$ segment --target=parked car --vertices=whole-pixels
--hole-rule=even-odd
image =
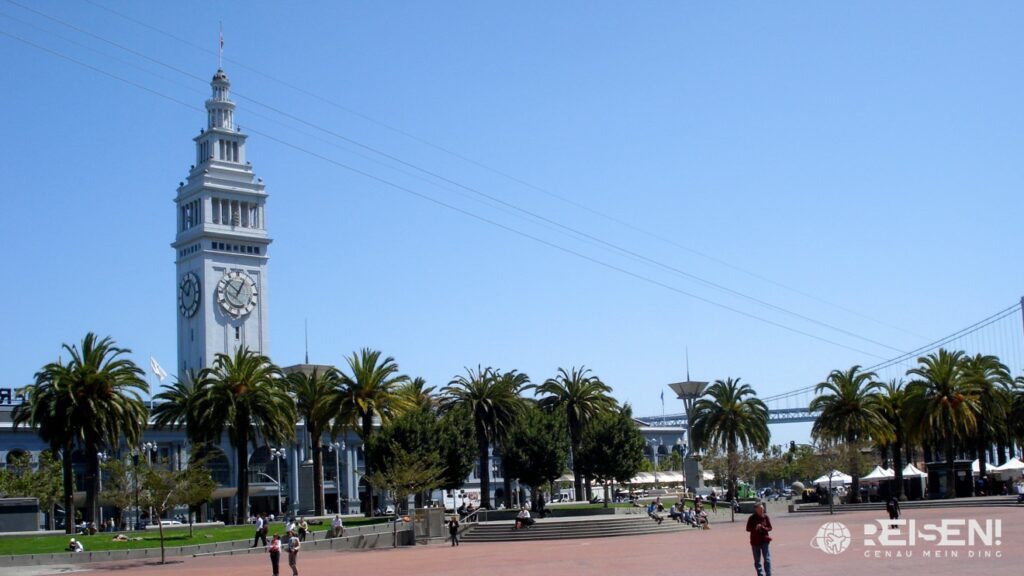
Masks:
[[[177,520],[161,520],[160,523],[163,526],[177,526],[182,525],[182,522]]]

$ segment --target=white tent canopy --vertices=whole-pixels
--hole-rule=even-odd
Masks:
[[[980,463],[978,459],[975,459],[972,463],[972,473],[976,475],[980,473]],[[993,470],[995,468],[991,463],[986,463],[986,472]]]
[[[993,471],[1001,474],[1004,478],[1011,477],[1015,477],[1016,475],[1024,473],[1024,463],[1020,459],[1015,457],[1003,464],[992,469]]]
[[[912,464],[908,464],[903,470],[902,474],[904,478],[912,478],[917,477],[922,478],[927,477],[927,474],[916,467]]]
[[[848,484],[852,483],[852,477],[837,470],[833,470],[830,474],[825,474],[814,481],[814,484],[823,485],[827,485],[831,482],[833,486]]]
[[[861,481],[870,483],[873,482],[885,481],[894,479],[895,475],[894,470],[885,469],[876,465],[874,469],[868,474],[860,478]]]
[[[703,479],[705,482],[714,481],[716,477],[714,472],[708,470],[704,470],[702,474],[703,474]]]

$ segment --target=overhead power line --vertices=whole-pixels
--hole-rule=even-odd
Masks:
[[[606,249],[680,276],[714,289],[752,302],[766,308],[877,346],[898,352],[903,350],[824,321],[769,302],[762,299],[683,270],[675,266],[647,256],[579,229],[572,227],[447,177],[429,169],[424,168],[381,150],[363,143],[320,125],[234,90],[234,95],[308,127],[363,149],[406,167],[506,207],[545,224],[559,228],[586,241],[597,244]],[[122,50],[197,81],[206,82],[203,78],[87,30],[11,0],[8,2]]]
[[[681,289],[677,287],[547,240],[484,216],[475,213],[344,163],[265,132],[249,128],[250,132],[384,185],[407,194],[554,249],[628,276],[757,321],[775,327],[825,343],[881,359],[879,355],[742,310]],[[62,53],[1,29],[0,34],[47,53],[194,111],[204,113],[203,109],[180,99]]]

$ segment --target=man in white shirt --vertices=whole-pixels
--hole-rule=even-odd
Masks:
[[[530,517],[530,513],[524,504],[517,516],[515,528],[518,529],[522,528],[526,528],[532,525],[535,521]]]
[[[258,515],[255,524],[255,533],[254,542],[251,548],[256,548],[261,538],[264,548],[267,544],[266,537],[266,520],[264,515]]]
[[[343,523],[342,519],[340,515],[336,515],[332,523],[332,536],[336,538],[342,536],[344,531],[343,527]]]

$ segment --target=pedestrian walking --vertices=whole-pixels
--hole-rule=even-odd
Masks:
[[[279,576],[279,569],[281,546],[281,541],[278,534],[274,533],[268,546],[268,550],[272,569],[272,576]]]
[[[899,502],[897,496],[893,496],[886,502],[886,510],[889,516],[889,520],[898,520],[901,512]],[[889,527],[894,528],[897,526],[893,524]]]
[[[297,557],[301,547],[300,540],[295,532],[289,532],[288,555],[289,567],[291,568],[293,576],[298,576],[299,573],[297,567]]]
[[[712,512],[717,515],[717,507],[718,497],[716,492],[713,489],[708,499],[710,503]]]
[[[260,515],[256,517],[255,524],[255,536],[252,548],[256,548],[261,538],[262,540],[262,545],[267,547],[266,532],[266,519],[264,515]]]
[[[755,506],[754,512],[747,520],[746,531],[750,533],[750,544],[752,549],[757,576],[771,576],[771,560],[770,547],[772,526],[763,504],[759,503]]]
[[[458,546],[459,544],[459,530],[460,524],[457,515],[453,515],[448,523],[448,528],[453,547]]]

